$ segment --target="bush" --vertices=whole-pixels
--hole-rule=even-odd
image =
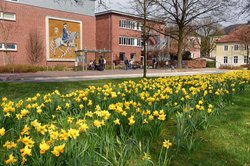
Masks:
[[[242,70],[245,68],[241,66],[237,66],[225,65],[221,65],[220,68],[221,69],[235,70]]]
[[[19,64],[17,65],[12,65],[0,66],[0,73],[27,73],[31,72],[46,71],[64,71],[67,67],[63,65],[58,65],[49,67],[45,66],[28,65],[23,65]]]
[[[206,67],[211,68],[215,68],[216,66],[216,62],[214,61],[207,61]]]
[[[246,64],[244,65],[240,65],[244,68],[248,68],[246,69],[250,70],[250,64]]]

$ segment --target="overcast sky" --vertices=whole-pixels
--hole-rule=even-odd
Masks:
[[[105,9],[102,7],[97,8],[97,12],[105,10],[116,10],[125,12],[129,12],[130,7],[131,9],[131,3],[130,5],[129,0],[106,0],[106,1],[108,5],[108,9]],[[226,22],[220,23],[224,26],[226,26],[238,23],[247,23],[245,22],[250,21],[250,17],[248,16],[249,17],[243,16],[239,17],[237,19],[230,22]],[[131,10],[130,11],[131,13]]]

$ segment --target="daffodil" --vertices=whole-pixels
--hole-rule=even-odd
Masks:
[[[172,147],[172,143],[168,140],[165,139],[163,143],[163,147],[167,148],[168,150],[171,145]]]
[[[0,130],[0,136],[6,135],[5,134],[5,128],[2,127]]]
[[[119,119],[117,118],[118,119],[114,120],[115,125],[120,125],[121,124]]]
[[[45,154],[46,151],[49,150],[50,147],[49,144],[46,143],[45,140],[41,140],[43,141],[39,144],[40,152],[40,154]]]
[[[8,164],[6,165],[11,164],[12,165],[13,164],[18,160],[12,155],[14,154],[10,154],[8,159],[6,161],[5,159],[5,164]]]

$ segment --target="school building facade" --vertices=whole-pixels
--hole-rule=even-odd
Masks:
[[[45,66],[52,66],[59,65],[73,66],[76,59],[75,51],[84,49],[93,50],[110,50],[113,52],[105,55],[108,63],[114,60],[124,61],[125,58],[138,61],[141,61],[143,56],[141,23],[142,19],[134,15],[122,12],[111,10],[95,13],[95,2],[92,0],[84,1],[84,4],[80,5],[72,4],[73,1],[66,1],[61,4],[53,0],[0,0],[0,7],[0,65],[15,64],[37,64]],[[158,33],[151,31],[149,35],[149,39],[146,44],[149,52],[157,48],[160,44],[164,43],[164,36]],[[88,62],[101,54],[88,53],[86,58]],[[165,24],[149,20],[149,22],[163,26]]]
[[[95,8],[95,2],[90,0],[89,1],[85,1],[83,5],[79,6],[73,4],[69,1],[66,1],[60,4],[52,0],[0,0],[0,27],[1,25],[0,34],[0,65],[13,64],[29,64],[36,63],[33,61],[39,61],[38,64],[51,66],[59,64],[68,65],[74,64],[75,59],[75,55],[74,51],[85,48],[94,49],[96,48],[96,39]],[[36,58],[35,52],[39,53]]]

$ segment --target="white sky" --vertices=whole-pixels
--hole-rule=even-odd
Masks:
[[[131,7],[131,3],[130,5],[129,0],[104,0],[107,2],[108,6],[108,10],[116,10],[126,12],[128,12]],[[248,16],[239,16],[241,17],[237,17],[236,20],[234,20],[226,22],[224,22],[220,23],[224,26],[226,26],[239,23],[247,23],[245,22],[250,21],[250,16],[246,17]],[[97,12],[105,10],[107,10],[102,7],[101,8],[97,8]]]

